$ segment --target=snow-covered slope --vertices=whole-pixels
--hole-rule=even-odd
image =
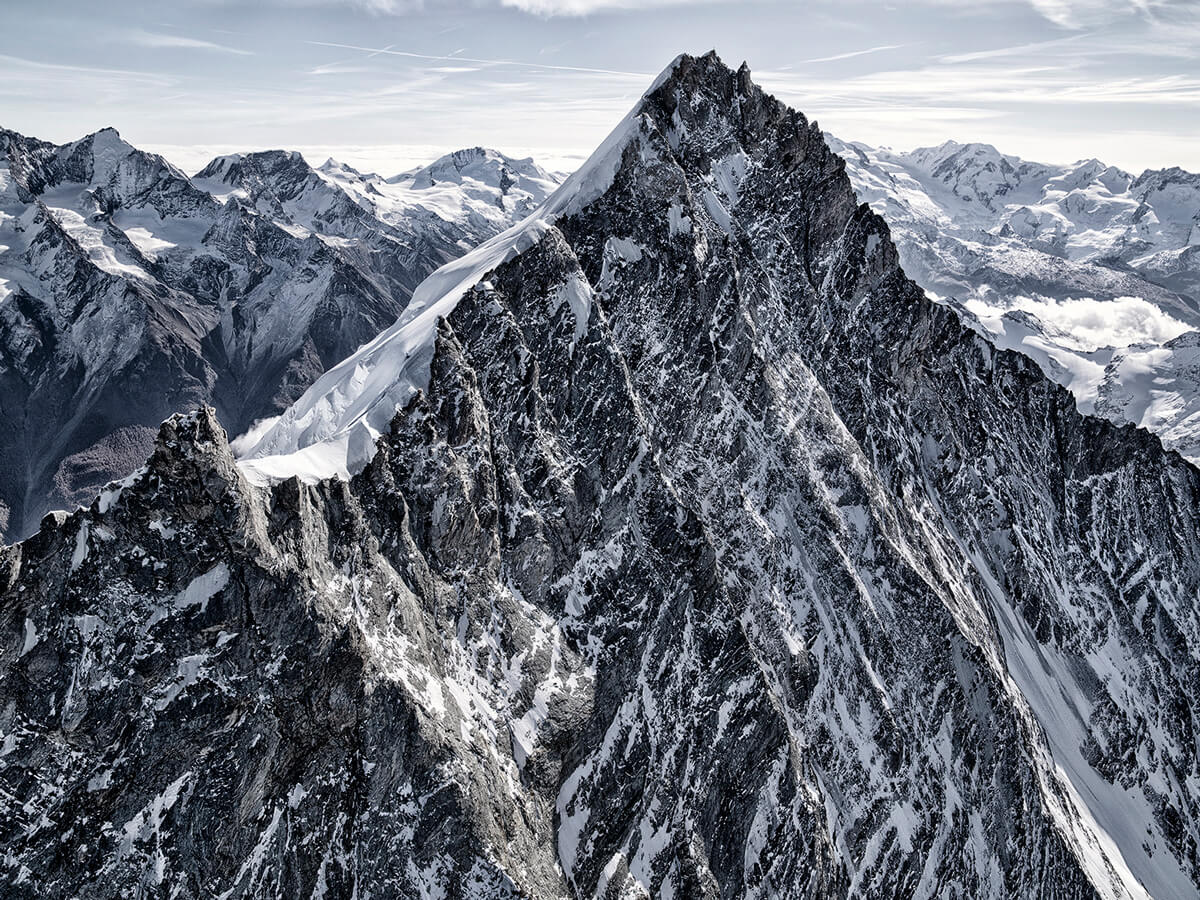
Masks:
[[[905,153],[828,139],[845,160],[857,194],[890,222],[905,270],[934,296],[961,305],[997,345],[1025,352],[1075,394],[1081,409],[1147,427],[1191,459],[1200,461],[1200,393],[1189,333],[1200,327],[1200,177],[1177,169],[1148,171],[1137,177],[1091,158],[1068,166],[1041,165],[1003,154],[990,145],[949,143]]]
[[[295,476],[311,482],[335,476],[345,478],[361,469],[373,456],[379,436],[389,430],[393,417],[427,383],[438,321],[446,317],[466,292],[477,286],[486,274],[537,242],[558,217],[572,213],[607,190],[629,142],[635,139],[642,124],[635,106],[591,157],[542,204],[534,207],[523,220],[432,275],[417,288],[408,307],[395,324],[328,372],[248,446],[238,448],[244,452],[243,470],[254,482],[263,483]],[[572,283],[563,288],[563,299],[585,321],[589,302],[587,285]],[[426,178],[423,169],[410,179],[419,188]]]
[[[410,208],[442,211],[448,217],[460,215],[465,206],[474,214],[497,223],[523,217],[549,196],[558,185],[559,180],[528,159],[512,159],[493,150],[477,147],[451,153],[426,166],[389,178],[387,182],[397,193],[401,203]]]
[[[296,153],[270,152],[220,157],[191,179],[159,157],[141,152],[107,129],[67,145],[56,146],[0,131],[0,447],[0,536],[29,533],[47,508],[81,503],[105,482],[135,467],[149,449],[158,423],[173,412],[202,402],[214,404],[227,428],[236,433],[286,408],[316,377],[396,320],[417,284],[434,269],[510,225],[547,196],[555,180],[527,160],[510,160],[492,151],[461,151],[431,165],[430,171],[454,170],[456,161],[473,161],[455,181],[402,178],[396,185],[331,161],[315,171]]]

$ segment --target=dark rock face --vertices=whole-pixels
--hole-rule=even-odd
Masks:
[[[46,509],[84,504],[108,481],[138,467],[150,451],[159,422],[175,412],[210,403],[233,435],[284,409],[322,373],[394,321],[418,284],[437,267],[504,228],[521,210],[493,210],[494,215],[475,215],[464,191],[458,217],[443,218],[424,206],[417,191],[393,208],[383,194],[370,202],[363,200],[381,179],[338,166],[321,175],[296,154],[279,151],[220,158],[191,180],[160,157],[137,150],[109,129],[59,147],[0,130],[0,315],[0,540],[32,533]],[[526,188],[546,189],[535,177],[539,171],[530,162]],[[455,196],[441,196],[436,209],[454,210]]]
[[[472,288],[440,326],[427,390],[399,413],[371,463],[350,481],[252,487],[242,477],[211,410],[167,421],[146,468],[75,515],[47,517],[37,535],[0,553],[0,842],[11,896],[736,897],[1179,897],[1199,889],[1197,708],[1200,473],[1145,433],[1083,416],[1025,357],[996,351],[903,276],[884,222],[857,202],[818,129],[711,56],[682,59],[644,101],[610,185]]]

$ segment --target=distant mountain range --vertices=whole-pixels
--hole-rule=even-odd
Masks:
[[[1051,378],[1071,389],[1083,411],[1146,427],[1193,461],[1200,461],[1200,283],[1200,176],[1177,168],[1147,171],[1136,176],[1091,158],[1068,166],[1041,165],[1003,154],[990,145],[950,143],[903,153],[843,142],[829,136],[831,146],[844,157],[856,193],[889,222],[905,271],[935,297],[953,304],[994,344],[1031,355]]]
[[[396,320],[415,287],[433,270],[528,214],[555,186],[558,180],[532,163],[478,148],[456,152],[427,166],[386,180],[331,161],[314,170],[297,153],[267,152],[220,157],[191,179],[159,156],[140,151],[107,129],[61,147],[0,130],[0,535],[12,539],[31,532],[47,509],[87,504],[103,484],[136,468],[150,451],[160,421],[179,410],[210,403],[231,433],[241,433],[259,419],[279,414],[323,372]]]

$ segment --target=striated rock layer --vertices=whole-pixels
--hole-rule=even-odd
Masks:
[[[1190,897],[1199,887],[1197,725],[1200,473],[1145,432],[1087,417],[1025,357],[997,350],[903,276],[884,221],[855,200],[841,162],[810,123],[710,56],[680,58],[644,98],[594,165],[511,239],[521,244],[444,308],[418,383],[392,423],[350,480],[248,482],[210,410],[166,422],[148,466],[77,514],[48,517],[35,537],[0,552],[0,839],[7,896],[342,897]],[[303,409],[345,409],[310,397]]]

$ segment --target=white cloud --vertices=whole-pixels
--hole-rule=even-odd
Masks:
[[[688,4],[695,4],[704,0],[500,0],[502,6],[518,9],[524,12],[542,16],[581,16],[603,11],[643,10],[648,8],[676,6]]]
[[[1156,305],[1138,297],[1126,296],[1103,301],[1085,297],[1059,300],[1041,296],[1014,298],[1010,307],[1030,313],[1039,319],[1058,343],[1076,351],[1091,352],[1104,347],[1125,347],[1145,343],[1162,344],[1189,330],[1189,326],[1169,315]],[[989,306],[981,301],[973,300],[966,305],[972,312],[985,318],[1001,315],[1004,309]]]
[[[1169,315],[1155,305],[1141,298],[1128,296],[1106,301],[1084,298],[1057,300],[1019,298],[1014,305],[1033,314],[1052,327],[1071,337],[1088,350],[1106,346],[1121,347],[1141,343],[1163,343],[1176,337],[1188,330],[1188,326]]]
[[[1152,15],[1155,10],[1166,5],[1162,0],[1029,0],[1036,11],[1053,23],[1066,28],[1076,29],[1104,23],[1132,15]]]
[[[204,40],[177,35],[159,33],[140,30],[134,30],[126,34],[127,39],[136,45],[153,48],[176,49],[194,49],[240,55],[252,55],[250,51],[240,49]]]
[[[330,63],[316,66],[310,70],[308,74],[316,76],[333,75],[355,75],[368,73],[372,70],[368,66],[354,65],[349,65],[342,63]]]

